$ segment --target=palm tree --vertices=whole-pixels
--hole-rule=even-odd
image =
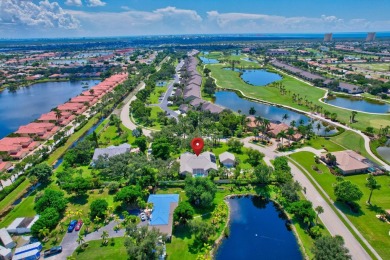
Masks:
[[[109,235],[107,231],[103,231],[101,237],[103,240],[103,244],[107,244],[108,240],[106,239],[110,236]]]
[[[292,136],[296,133],[295,132],[294,128],[290,127],[287,129],[287,133],[285,133],[289,136],[290,142],[292,140]]]
[[[351,122],[349,123],[354,123],[355,121],[355,116],[358,114],[357,111],[352,111],[351,114]]]
[[[62,116],[62,112],[57,108],[54,110],[57,121],[57,124],[59,124],[59,121]]]
[[[249,113],[250,115],[254,115],[256,112],[255,108],[252,106],[251,108],[250,106]]]
[[[316,220],[316,226],[318,223],[318,216],[324,212],[324,210],[322,206],[317,206],[315,209],[316,213],[317,211]]]
[[[94,221],[95,223],[99,223],[101,219],[99,216],[95,216]]]
[[[290,123],[290,125],[292,128],[296,127],[296,121],[294,120],[293,119]]]
[[[261,123],[262,125],[263,120],[264,119],[260,116],[256,116],[254,120],[255,124],[259,126]]]
[[[89,232],[89,228],[91,224],[91,222],[89,218],[88,218],[84,221],[85,231],[87,234]]]
[[[373,175],[371,174],[370,173],[367,179],[367,183],[365,185],[370,191],[369,199],[368,199],[367,203],[370,204],[371,204],[371,199],[373,191],[374,190],[379,190],[381,187],[381,185],[377,183],[377,182]]]
[[[288,137],[287,136],[285,131],[282,131],[277,134],[277,138],[281,138],[281,140],[282,148],[284,146],[283,139],[284,138]]]
[[[319,121],[316,126],[317,130],[317,134],[319,134],[319,130],[321,129],[321,125]]]
[[[78,237],[78,239],[76,241],[82,248],[85,241],[83,235],[82,236],[81,232],[79,232]]]
[[[46,240],[48,233],[49,235],[50,230],[48,228],[44,227],[45,228],[41,228],[39,231],[39,235],[44,239],[42,240]]]
[[[79,220],[83,214],[83,210],[79,209],[75,212],[75,216],[76,215]]]
[[[287,113],[283,115],[282,120],[283,121],[288,119],[289,117],[289,115]]]

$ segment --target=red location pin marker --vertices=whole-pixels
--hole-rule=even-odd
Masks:
[[[204,146],[204,142],[202,138],[194,138],[191,142],[191,146],[194,152],[198,157],[201,152]]]

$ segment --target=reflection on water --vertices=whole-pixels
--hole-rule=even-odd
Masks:
[[[230,227],[230,236],[226,239],[224,239],[217,252],[216,256],[216,260],[235,259],[233,260],[248,259],[302,259],[302,255],[295,237],[293,233],[286,226],[285,214],[279,210],[273,203],[261,198],[242,197],[244,198],[229,199],[231,220]]]
[[[326,103],[345,108],[354,110],[359,111],[374,113],[386,113],[390,112],[390,105],[385,103],[371,102],[367,100],[363,99],[354,99],[341,97],[337,97],[335,98],[329,99],[325,101]],[[357,118],[358,120],[358,115]]]
[[[255,108],[256,112],[254,116],[260,116],[268,119],[272,121],[279,121],[288,124],[295,120],[296,125],[302,124],[306,125],[311,122],[313,126],[313,130],[315,134],[322,135],[332,135],[338,131],[334,129],[327,133],[325,132],[326,127],[321,122],[319,131],[317,128],[318,121],[313,121],[308,117],[304,115],[284,108],[278,107],[256,102],[250,101],[246,99],[239,97],[235,92],[229,91],[219,91],[215,93],[215,104],[217,104],[230,109],[236,112],[240,110],[241,114],[249,115],[249,111],[251,107]],[[282,119],[286,116],[287,114],[287,119]]]

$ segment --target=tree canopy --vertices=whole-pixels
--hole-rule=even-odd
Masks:
[[[52,174],[52,167],[45,163],[41,163],[39,164],[34,166],[29,170],[29,174],[33,176],[36,176],[39,182],[43,184],[49,183],[50,182],[50,178]]]
[[[313,251],[315,260],[348,260],[352,258],[349,254],[349,250],[344,246],[344,241],[342,237],[340,236],[330,237],[332,236],[322,236],[317,239],[314,243]]]
[[[97,199],[92,202],[90,206],[90,218],[93,219],[96,217],[98,217],[102,219],[105,217],[105,214],[108,207],[108,204],[106,200],[104,199]]]
[[[334,191],[335,195],[339,201],[347,202],[351,202],[360,200],[362,198],[363,194],[362,192],[356,184],[354,184],[350,181],[346,180],[344,180],[337,182],[334,186]]]
[[[193,219],[193,217],[195,213],[193,207],[187,202],[180,202],[180,203],[174,212],[174,218],[173,218],[175,222],[179,222],[183,224],[187,223],[189,220]]]
[[[210,180],[206,178],[200,178],[202,177],[196,178],[188,177],[185,181],[185,191],[190,203],[196,206],[203,207],[208,207],[212,205],[216,192],[216,185]]]

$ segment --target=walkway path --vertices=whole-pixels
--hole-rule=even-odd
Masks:
[[[324,209],[324,213],[319,216],[326,227],[332,235],[340,235],[344,238],[346,247],[349,249],[353,259],[371,259],[371,258],[349,230],[330,206],[324,199],[307,177],[303,174],[301,170],[293,164],[289,163],[293,177],[297,181],[304,187],[306,187],[306,192],[305,197],[313,203],[313,207],[322,206]],[[253,138],[249,137],[242,140],[245,147],[252,148],[257,150],[265,154],[265,162],[271,166],[270,160],[274,159],[282,154],[274,152],[268,148],[259,146],[249,142]],[[359,237],[362,237],[365,242],[369,245],[368,243],[359,232],[358,230],[355,230]],[[372,250],[380,260],[382,258],[378,255],[373,248]],[[352,228],[354,226],[351,224]]]
[[[128,100],[123,107],[120,113],[120,118],[124,126],[129,129],[132,130],[136,129],[138,126],[131,120],[129,111],[130,105],[130,103],[136,99],[136,93],[142,89],[145,88],[145,83],[143,82],[141,82],[137,87],[135,91],[133,91],[131,95],[132,95],[130,99],[126,98],[126,100]],[[151,136],[151,133],[152,131],[145,128],[143,128],[143,134],[146,136]]]

